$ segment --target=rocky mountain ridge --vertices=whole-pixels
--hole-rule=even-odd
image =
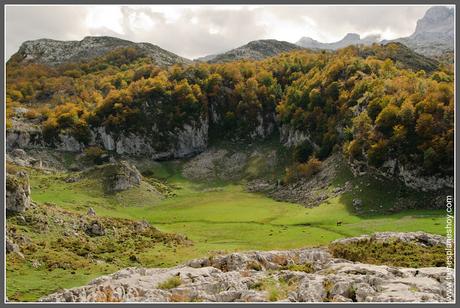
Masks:
[[[198,59],[199,60],[210,63],[227,62],[246,59],[249,60],[259,60],[285,52],[301,49],[302,48],[294,44],[288,42],[271,39],[267,39],[265,40],[258,40],[252,41],[244,45],[221,54],[203,57]]]
[[[54,65],[91,59],[103,55],[108,52],[119,48],[130,47],[137,49],[156,62],[159,66],[167,66],[180,63],[191,63],[191,61],[150,43],[137,43],[113,37],[103,36],[88,36],[79,41],[63,41],[48,39],[41,39],[24,42],[20,47],[17,53],[11,57],[23,61],[30,61],[43,64]]]

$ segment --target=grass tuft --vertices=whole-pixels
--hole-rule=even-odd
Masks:
[[[174,276],[169,278],[163,282],[159,284],[158,284],[157,288],[167,290],[175,288],[181,285],[182,282],[179,276]]]
[[[446,261],[445,246],[426,247],[413,242],[404,242],[399,240],[395,240],[387,242],[368,240],[364,240],[359,242],[343,244],[338,243],[329,245],[329,249],[334,257],[346,259],[351,261],[371,264],[418,268],[423,267],[439,267],[446,266]]]

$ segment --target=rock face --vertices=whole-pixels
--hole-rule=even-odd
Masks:
[[[384,165],[384,167],[388,167],[387,170],[390,171],[387,175],[386,170],[382,170],[382,174],[392,177],[397,176],[404,182],[406,186],[416,189],[427,191],[433,191],[441,189],[446,187],[450,188],[454,188],[454,180],[453,176],[448,177],[430,176],[423,176],[421,169],[414,166],[410,167],[399,163],[394,160],[392,161],[387,161]]]
[[[294,147],[299,145],[307,141],[311,144],[313,145],[313,147],[317,148],[319,147],[312,142],[308,133],[298,130],[292,127],[287,125],[282,125],[279,130],[280,134],[280,142],[286,147]]]
[[[30,205],[30,188],[29,181],[27,173],[22,171],[14,175],[10,174],[6,174],[6,212],[24,212]]]
[[[188,160],[183,166],[183,175],[187,178],[193,180],[207,181],[222,180],[236,180],[248,177],[257,177],[261,174],[265,174],[275,169],[277,162],[277,155],[275,150],[264,151],[249,149],[242,150],[234,149],[221,149],[211,148]],[[257,163],[257,170],[249,170],[251,163]]]
[[[446,188],[454,188],[454,180],[453,176],[441,176],[437,175],[429,176],[423,175],[421,168],[417,166],[401,164],[397,159],[393,159],[391,160],[387,160],[379,169],[373,169],[371,170],[387,178],[392,179],[396,178],[403,182],[406,186],[417,190],[426,191],[434,191]],[[368,170],[368,166],[363,162],[353,161],[350,165],[351,169],[355,175],[360,174],[365,174]]]
[[[89,36],[80,41],[62,41],[47,39],[42,39],[24,42],[17,53],[12,56],[21,60],[50,65],[55,65],[72,62],[87,60],[100,56],[108,52],[119,48],[130,47],[140,50],[148,57],[154,60],[159,66],[166,66],[179,63],[191,63],[191,61],[174,54],[150,43],[137,43],[112,37],[105,36],[93,37]]]
[[[59,134],[55,140],[46,141],[39,126],[30,124],[25,121],[13,121],[13,128],[7,130],[6,135],[6,143],[7,151],[11,151],[15,149],[41,149],[45,147],[67,152],[80,152],[87,146],[92,146],[97,145],[109,151],[114,151],[118,154],[123,154],[137,156],[147,156],[153,159],[168,158],[181,158],[190,156],[203,151],[207,147],[208,137],[208,124],[207,120],[202,120],[198,122],[190,124],[184,124],[182,128],[178,128],[172,131],[160,132],[159,130],[156,134],[164,134],[169,141],[166,147],[158,148],[156,143],[152,141],[152,136],[133,133],[119,133],[107,132],[104,127],[95,127],[91,128],[91,140],[88,145],[81,143],[72,136],[65,134]]]
[[[176,267],[163,269],[127,268],[110,275],[99,277],[85,286],[57,292],[40,299],[41,302],[186,302],[194,301],[215,302],[264,302],[273,301],[306,302],[444,302],[452,300],[447,298],[448,278],[454,272],[444,267],[420,268],[402,268],[356,263],[332,257],[325,249],[313,248],[284,251],[278,251],[235,253],[192,260]]]
[[[301,47],[297,45],[288,42],[270,39],[266,40],[260,40],[252,41],[247,44],[237,48],[231,50],[222,54],[217,55],[213,56],[208,56],[204,58],[207,62],[211,63],[228,62],[238,60],[248,59],[255,60],[261,60],[268,57],[274,56],[281,53],[286,52],[292,51],[297,49],[301,49]]]
[[[415,31],[411,36],[394,40],[404,44],[418,53],[428,56],[438,56],[445,52],[453,52],[454,48],[454,8],[450,8],[442,6],[436,6],[427,10],[423,18],[418,20]]]
[[[7,161],[19,166],[26,166],[38,168],[40,169],[43,168],[43,161],[39,158],[34,157],[25,152],[23,149],[17,148],[6,153],[6,159]]]
[[[6,147],[7,151],[17,148],[25,149],[28,148],[39,148],[44,146],[43,136],[41,128],[37,125],[30,124],[25,121],[21,121],[13,120],[13,127],[8,129],[6,133]]]

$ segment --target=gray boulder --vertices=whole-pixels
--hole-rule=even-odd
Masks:
[[[6,179],[6,208],[7,212],[24,212],[30,205],[30,188],[28,174],[22,171],[14,175],[12,174],[7,174]]]
[[[91,236],[101,236],[105,235],[105,229],[102,223],[96,220],[96,221],[91,222],[90,224],[86,226],[86,233]]]
[[[87,215],[90,216],[95,216],[96,214],[95,210],[91,207],[90,207],[87,212]]]
[[[8,236],[5,241],[5,249],[7,254],[9,254],[13,253],[17,255],[22,258],[24,258],[23,254],[21,253],[19,245],[18,245],[11,240],[10,239]]]
[[[119,163],[111,164],[106,168],[107,184],[107,190],[113,192],[117,192],[126,190],[136,186],[140,185],[142,177],[140,173],[134,165],[132,165],[125,161]]]

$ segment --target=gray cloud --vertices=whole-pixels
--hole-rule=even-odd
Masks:
[[[41,38],[50,38],[64,40],[80,39],[88,35],[110,35],[138,42],[141,41],[153,43],[182,56],[190,58],[226,51],[256,39],[271,38],[295,42],[302,36],[309,36],[320,41],[331,42],[339,39],[349,32],[354,32],[364,35],[377,32],[387,39],[410,35],[415,28],[417,19],[421,18],[429,6],[286,6],[193,6],[133,6],[111,7],[111,12],[106,12],[107,7],[81,6],[6,6],[6,57],[16,52],[23,41]]]
[[[21,43],[27,40],[45,38],[49,38],[61,40],[70,40],[81,39],[82,34],[86,32],[86,27],[80,20],[84,20],[87,12],[84,7],[66,7],[44,6],[10,6],[6,8],[6,56],[7,58],[17,51]]]

